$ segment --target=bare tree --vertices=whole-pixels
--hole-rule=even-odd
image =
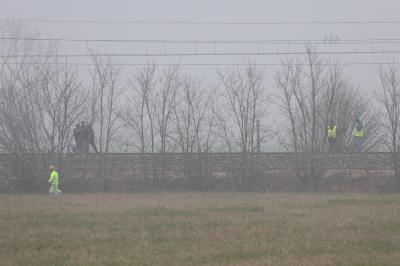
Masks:
[[[330,116],[335,120],[338,127],[338,150],[344,152],[352,152],[355,150],[355,146],[352,134],[352,131],[354,127],[356,118],[360,118],[363,122],[365,135],[363,141],[363,151],[375,150],[381,142],[381,135],[379,117],[376,112],[370,99],[361,93],[361,89],[352,85],[350,81],[346,81],[338,88],[336,93],[330,113]]]
[[[134,75],[133,80],[129,80],[129,87],[131,91],[130,96],[128,99],[128,104],[124,110],[120,113],[121,117],[126,125],[133,130],[135,138],[139,141],[134,141],[133,145],[138,148],[141,153],[144,153],[150,151],[154,152],[154,135],[153,112],[151,109],[152,105],[150,102],[156,86],[156,68],[154,64],[149,64],[144,67],[139,69]]]
[[[195,187],[198,189],[204,188],[205,182],[204,182],[208,175],[208,154],[213,144],[211,140],[214,127],[214,116],[212,111],[214,100],[214,91],[208,87],[203,86],[201,82],[187,75],[182,82],[183,85],[177,90],[173,108],[174,114],[174,118],[173,122],[174,126],[172,137],[177,144],[178,148],[181,152],[186,154],[184,163],[186,175],[193,178]]]
[[[398,152],[398,146],[400,119],[400,70],[396,64],[391,64],[385,67],[381,65],[378,69],[378,73],[380,81],[380,87],[378,92],[378,100],[384,110],[384,114],[385,118],[384,125],[387,130],[387,134],[388,140],[386,141],[387,145],[392,152]]]
[[[395,169],[396,187],[398,192],[400,189],[400,173],[398,165],[398,161],[399,137],[400,115],[400,70],[397,64],[393,63],[384,67],[380,66],[378,69],[378,73],[380,80],[380,87],[378,93],[378,101],[383,109],[383,116],[385,119],[381,122],[386,130],[386,143],[393,155],[394,171]]]
[[[50,144],[50,152],[56,152],[60,154],[71,150],[72,134],[71,134],[73,125],[82,115],[87,98],[87,93],[83,90],[79,76],[78,66],[68,63],[68,58],[62,58],[66,61],[61,62],[56,58],[55,66],[50,69],[44,69],[42,76],[42,81],[39,89],[35,91],[35,97],[34,102],[38,105],[42,118],[43,127],[49,139]]]
[[[249,64],[246,68],[232,71],[219,72],[220,79],[223,85],[222,99],[221,100],[222,107],[216,115],[219,129],[219,135],[225,143],[230,152],[239,150],[241,152],[239,168],[234,165],[230,170],[236,178],[239,190],[252,190],[255,186],[255,176],[249,172],[256,169],[250,169],[248,155],[248,153],[257,152],[257,144],[261,144],[257,139],[257,120],[266,121],[267,111],[266,90],[263,84],[264,73],[253,64]]]
[[[172,124],[173,114],[173,109],[176,95],[177,91],[182,84],[179,75],[179,65],[174,65],[165,70],[163,74],[160,78],[159,86],[156,91],[154,97],[153,101],[153,105],[156,123],[157,127],[158,141],[159,144],[158,149],[160,153],[165,153],[168,151],[175,150],[175,146],[170,142],[170,132]]]
[[[26,157],[26,153],[42,153],[42,169],[46,169],[46,165],[51,161],[62,168],[62,153],[68,150],[68,145],[71,141],[70,133],[72,124],[80,114],[85,98],[81,91],[77,68],[68,64],[59,64],[56,58],[46,55],[54,50],[56,44],[50,43],[42,45],[37,42],[20,38],[9,40],[3,40],[0,44],[2,56],[0,75],[0,119],[1,123],[0,136],[0,147],[15,156],[16,172],[23,184],[31,185],[27,180],[33,176],[37,167]],[[21,26],[7,25],[5,31],[6,36],[19,37],[31,37],[29,29]],[[43,57],[29,56],[36,53],[42,53]],[[59,154],[58,158],[53,157],[56,152]]]
[[[93,54],[92,59],[94,67],[91,72],[92,84],[91,111],[92,115],[90,123],[91,124],[97,125],[97,130],[94,132],[98,133],[99,153],[109,152],[115,139],[118,127],[117,121],[118,117],[116,106],[122,93],[122,89],[118,84],[122,69],[120,67],[116,67],[113,63],[110,57],[105,57]]]
[[[315,162],[314,158],[315,154],[326,150],[326,130],[330,119],[335,120],[338,127],[339,146],[341,151],[348,151],[353,149],[351,132],[356,118],[362,118],[365,122],[365,130],[364,149],[368,149],[376,145],[378,141],[377,134],[378,127],[372,110],[362,95],[350,82],[341,66],[337,64],[330,65],[325,63],[324,59],[316,55],[314,48],[307,46],[307,60],[289,60],[275,76],[276,85],[279,92],[276,101],[288,123],[284,124],[285,130],[279,132],[287,136],[285,147],[296,152],[302,152],[308,155],[301,157],[307,161],[303,163],[304,170],[296,172],[305,188],[317,189],[319,180],[324,172]]]
[[[106,154],[112,151],[117,136],[118,130],[121,126],[118,122],[119,115],[118,114],[117,105],[123,92],[119,82],[122,69],[114,64],[111,57],[98,55],[92,53],[92,57],[93,67],[90,72],[92,84],[91,107],[91,119],[89,126],[94,128],[94,133],[97,137],[100,156],[97,171],[98,175],[103,182],[103,190],[106,192],[110,190],[110,177],[106,172],[112,168],[112,163],[106,159]]]
[[[1,104],[2,110],[0,115],[2,120],[1,145],[8,151],[12,153],[21,154],[27,151],[41,151],[43,142],[33,138],[38,131],[34,131],[38,127],[32,127],[36,113],[35,106],[31,103],[32,95],[32,89],[36,89],[40,79],[40,72],[32,66],[40,66],[40,61],[31,59],[28,55],[41,49],[31,41],[14,40],[2,40],[0,45],[2,54],[0,74],[1,90]],[[30,36],[28,31],[23,27],[10,24],[6,24],[3,34],[16,37],[26,36]]]
[[[183,84],[178,92],[173,105],[175,130],[174,139],[182,153],[188,153],[209,151],[210,147],[210,142],[208,141],[210,137],[211,131],[209,127],[213,125],[212,118],[212,111],[214,94],[213,91],[205,87],[198,81],[190,77],[186,77],[183,81]]]
[[[133,80],[130,80],[129,85],[131,98],[128,98],[128,105],[119,113],[124,123],[128,128],[133,130],[133,135],[135,139],[129,143],[138,148],[142,156],[142,170],[145,182],[146,189],[149,189],[150,184],[148,168],[145,153],[148,152],[154,153],[154,113],[152,99],[157,83],[156,76],[156,68],[154,64],[149,64],[144,67],[139,69],[134,75]],[[155,173],[154,168],[154,164],[152,161],[151,165],[153,170],[151,179],[154,180]]]
[[[234,71],[219,72],[220,79],[223,85],[223,92],[222,96],[224,100],[223,105],[226,109],[219,110],[218,119],[220,130],[220,135],[224,140],[230,151],[235,150],[234,145],[242,152],[256,152],[256,120],[266,120],[266,109],[267,105],[266,90],[263,84],[263,80],[264,76],[263,72],[254,65],[250,64],[244,69],[238,69]]]

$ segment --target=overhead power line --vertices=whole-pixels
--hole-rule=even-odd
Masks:
[[[200,53],[202,52],[194,53],[107,53],[85,54],[32,54],[22,55],[18,54],[10,55],[0,55],[0,58],[22,58],[45,57],[91,57],[95,56],[104,57],[169,57],[198,56],[261,56],[284,55],[307,55],[308,53],[306,50],[301,52],[212,52]],[[340,55],[373,54],[399,54],[400,50],[396,50],[366,51],[352,51],[319,51],[312,54],[321,55]]]
[[[305,44],[310,43],[333,44],[347,43],[350,44],[360,43],[367,44],[375,44],[382,43],[387,44],[396,43],[394,44],[400,43],[400,38],[379,38],[357,39],[342,39],[334,40],[312,39],[277,39],[245,40],[169,40],[165,39],[161,40],[151,39],[86,39],[64,38],[41,38],[19,37],[0,37],[0,40],[10,40],[33,41],[49,41],[72,42],[104,42],[131,43],[155,43],[164,44],[168,43],[189,44],[269,44],[281,44],[296,43]]]
[[[0,19],[0,22],[7,22],[22,23],[26,22],[39,23],[69,23],[92,24],[165,24],[198,25],[307,25],[330,24],[400,24],[400,21],[396,20],[330,20],[322,21],[324,20],[310,21],[204,21],[178,20],[156,19],[149,20],[141,19],[119,20],[112,19],[108,20],[80,19]]]
[[[146,66],[150,65],[161,66],[177,66],[175,65],[184,66],[197,66],[202,67],[202,66],[206,67],[213,66],[246,66],[250,65],[259,66],[283,66],[288,64],[282,63],[253,63],[249,64],[243,63],[175,63],[177,64],[171,63],[106,63],[104,64],[115,66]],[[92,63],[70,62],[66,63],[62,62],[58,63],[54,62],[23,62],[19,63],[11,62],[6,64],[17,65],[55,65],[88,66],[94,66],[97,64]],[[342,65],[346,66],[351,65],[385,65],[400,64],[400,62],[342,62],[338,63],[317,63],[313,65],[325,66]],[[294,64],[302,66],[304,65],[309,65],[305,63],[296,63]]]

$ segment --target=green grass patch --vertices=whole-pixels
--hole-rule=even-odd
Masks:
[[[395,252],[399,250],[399,243],[394,243],[390,241],[386,240],[364,240],[362,241],[358,241],[354,243],[355,247],[362,251],[366,251],[376,253],[383,253],[385,254]]]
[[[381,222],[377,225],[377,229],[381,231],[395,233],[400,233],[400,221],[398,220],[394,220],[390,221],[385,221]]]
[[[226,252],[212,255],[203,257],[203,258],[199,260],[203,263],[230,263],[251,259],[255,259],[267,256],[271,253],[265,250],[256,250],[248,251],[238,250],[234,250],[232,251]]]
[[[400,205],[400,196],[371,196],[369,197],[340,197],[330,198],[327,200],[321,201],[316,203],[311,207],[316,208],[327,208],[341,206],[367,205]]]
[[[262,212],[265,210],[261,207],[257,206],[244,207],[238,206],[228,206],[230,207],[215,208],[211,208],[207,209],[208,212],[223,213],[249,213],[258,212]]]
[[[124,211],[120,214],[125,215],[136,215],[141,216],[146,218],[157,217],[165,217],[169,218],[180,217],[188,217],[193,216],[197,214],[196,212],[192,210],[180,209],[167,208],[161,207],[156,207],[158,208],[138,209],[134,209],[130,211]]]
[[[206,194],[164,194],[115,195],[66,195],[58,202],[43,196],[6,196],[8,201],[2,201],[4,196],[0,194],[0,259],[2,265],[202,265],[267,265],[276,262],[287,266],[296,262],[301,265],[351,264],[364,265],[369,262],[395,265],[400,258],[397,248],[400,244],[396,237],[400,232],[398,195],[376,195],[290,194]],[[344,208],[326,209],[338,206]]]

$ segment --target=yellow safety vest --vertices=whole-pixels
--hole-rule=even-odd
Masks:
[[[59,175],[57,171],[55,170],[53,170],[50,174],[49,183],[54,184],[58,184],[59,182]]]
[[[352,134],[354,137],[363,138],[364,134],[364,131],[363,130],[359,130],[355,127],[353,130],[353,133]]]
[[[327,130],[328,136],[328,138],[336,138],[336,128],[337,130],[336,124],[335,127],[334,125],[332,129],[329,125],[328,128],[328,132]]]

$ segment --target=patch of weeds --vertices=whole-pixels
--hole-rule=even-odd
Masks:
[[[71,263],[71,258],[69,255],[65,254],[58,254],[54,256],[49,256],[44,260],[42,266],[43,264],[48,265],[70,265]]]
[[[303,218],[307,217],[307,214],[300,212],[288,212],[287,215],[288,215],[295,218]]]
[[[119,254],[117,255],[106,256],[103,260],[102,263],[104,265],[116,265],[114,266],[123,265],[133,265],[137,266],[146,265],[150,265],[143,256],[131,255],[124,254],[124,255]]]
[[[191,210],[179,209],[175,209],[160,207],[157,208],[137,209],[132,210],[134,211],[124,211],[123,214],[131,214],[141,216],[146,218],[151,217],[169,217],[167,218],[176,217],[184,217],[193,216],[197,213]]]
[[[364,221],[360,221],[360,223],[356,224],[352,224],[347,226],[347,229],[352,232],[360,234],[369,234],[369,235],[373,233],[375,234],[382,233],[400,233],[400,221],[392,220],[387,221],[387,220],[382,221],[376,220],[362,220]]]
[[[355,244],[356,247],[360,247],[363,250],[367,250],[371,252],[390,253],[398,251],[398,245],[397,245],[390,241],[384,240],[375,240],[369,241],[366,240],[362,241],[357,241]]]
[[[358,203],[363,203],[366,201],[362,199],[350,198],[333,198],[328,200],[328,204],[331,205],[335,206],[338,205],[352,205]]]
[[[4,240],[0,240],[0,255],[2,251],[3,253],[9,252],[11,253],[19,251],[20,247],[16,241],[8,240]]]
[[[271,223],[271,221],[267,219],[263,218],[261,219],[257,219],[251,220],[246,223],[249,227],[262,227],[267,226],[267,224]]]
[[[65,227],[82,228],[90,229],[96,224],[98,224],[99,215],[94,213],[89,212],[87,213],[67,213],[61,214],[55,213],[38,216],[34,216],[21,221],[31,228],[43,228],[48,226],[61,228]]]
[[[251,259],[254,259],[267,256],[270,255],[270,252],[263,250],[246,251],[240,250],[235,250],[237,251],[232,251],[221,253],[218,254],[205,256],[200,259],[201,263],[228,263],[236,261]]]
[[[265,210],[261,207],[257,206],[245,207],[238,206],[234,206],[232,207],[214,208],[207,209],[208,212],[225,213],[243,213],[262,212]]]
[[[344,197],[330,198],[326,201],[316,203],[311,207],[316,208],[327,208],[339,206],[362,205],[392,205],[390,204],[396,205],[400,204],[400,198],[398,197],[377,196],[373,196],[373,197],[362,198]]]
[[[362,234],[371,233],[371,227],[365,224],[350,224],[346,226],[345,229],[353,233],[358,234]]]
[[[400,232],[400,221],[387,221],[383,222],[380,222],[378,225],[378,229],[380,230],[387,231],[391,232],[398,233]]]
[[[311,247],[313,248],[308,248],[303,250],[303,251],[300,253],[304,255],[315,256],[319,256],[325,254],[326,252],[323,248],[319,247]]]
[[[194,225],[187,222],[175,222],[173,221],[169,222],[163,221],[159,221],[161,222],[154,222],[147,224],[144,226],[145,230],[151,231],[154,232],[165,232],[173,230],[187,231],[191,231],[193,229]]]
[[[329,199],[327,201],[319,202],[313,205],[313,208],[328,208],[332,207],[341,206],[353,205],[356,203],[358,203],[358,200],[354,198],[333,198]]]

